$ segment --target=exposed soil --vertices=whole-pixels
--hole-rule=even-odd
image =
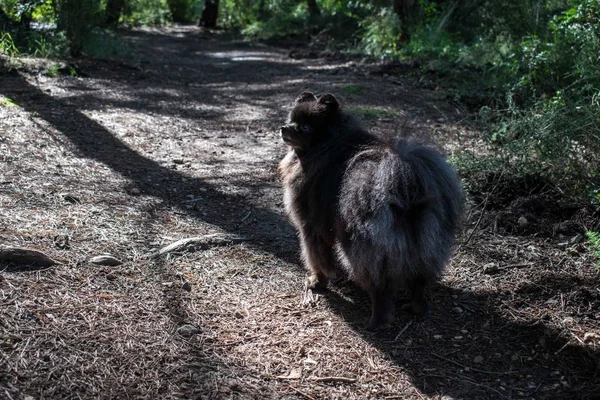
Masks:
[[[366,114],[369,128],[384,135],[402,132],[430,137],[449,153],[484,146],[477,133],[461,122],[466,116],[439,91],[418,89],[409,78],[388,75],[384,66],[363,64],[340,57],[302,57],[303,52],[235,40],[225,35],[208,34],[191,27],[122,32],[122,42],[134,50],[126,57],[111,61],[85,59],[74,63],[79,76],[48,77],[34,60],[24,60],[24,68],[0,76],[0,95],[19,107],[0,106],[0,243],[40,250],[61,263],[45,269],[0,264],[0,399],[172,399],[177,398],[432,399],[600,399],[600,301],[599,270],[581,238],[585,229],[598,229],[598,211],[562,196],[551,187],[517,189],[493,179],[484,191],[470,194],[464,231],[445,279],[429,291],[434,310],[428,319],[416,321],[398,307],[396,322],[389,330],[373,333],[362,328],[369,315],[368,297],[348,283],[338,282],[326,293],[305,292],[295,233],[284,216],[276,166],[286,150],[277,133],[295,96],[303,90],[335,93],[347,109],[379,111]],[[146,255],[174,241],[211,233],[235,234],[246,238],[243,242],[155,258]],[[105,252],[125,262],[119,266],[97,266],[88,260]]]

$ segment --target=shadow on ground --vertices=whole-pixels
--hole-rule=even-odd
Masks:
[[[281,238],[290,236],[291,228],[286,219],[280,214],[270,209],[256,206],[243,197],[222,192],[218,188],[198,178],[191,178],[171,169],[164,167],[152,160],[141,155],[129,147],[101,125],[88,117],[76,108],[47,94],[30,84],[21,75],[13,75],[4,79],[0,93],[10,98],[23,109],[44,119],[64,135],[74,146],[78,155],[102,163],[132,182],[130,189],[137,188],[143,194],[159,198],[176,207],[181,206],[181,199],[201,194],[205,201],[206,207],[183,210],[199,220],[221,227],[225,231],[233,232],[248,236],[252,244],[266,251],[272,252],[285,259],[297,260],[293,252],[282,252]],[[255,226],[238,229],[239,222],[247,211],[251,210],[256,219],[260,222],[260,230]]]
[[[72,144],[75,154],[105,165],[131,182],[131,186],[124,189],[129,191],[135,187],[142,194],[162,199],[166,207],[174,207],[202,222],[217,226],[224,231],[245,236],[251,245],[266,252],[272,253],[285,260],[297,262],[296,247],[291,227],[283,216],[272,209],[256,205],[243,196],[226,193],[217,186],[199,178],[194,178],[163,166],[133,150],[102,125],[85,115],[81,108],[104,106],[108,102],[99,92],[97,96],[84,90],[82,94],[68,99],[58,98],[29,83],[21,74],[10,72],[1,77],[0,94],[7,97],[24,110],[44,120],[58,131]],[[137,70],[129,71],[130,77],[120,82],[120,76],[105,76],[116,86],[133,81],[137,84],[139,98],[128,102],[112,102],[115,106],[131,108],[141,113],[154,112],[173,117],[183,117],[201,119],[213,119],[222,116],[219,112],[198,112],[156,104],[155,100],[175,102],[192,101],[197,92],[201,92],[202,99],[206,104],[228,106],[227,101],[211,92],[209,88],[194,89],[175,83],[173,88],[187,90],[186,96],[178,94],[169,99],[162,93],[171,89],[170,82],[162,82],[161,72],[145,74],[142,80],[134,76],[141,73]],[[184,371],[180,368],[168,371],[172,374],[170,381],[177,387],[163,387],[158,391],[171,395],[178,393],[209,393],[218,398],[222,379],[235,378],[235,374],[244,374],[243,368],[232,368],[206,356],[206,349],[188,343],[191,362]],[[179,326],[189,320],[181,291],[166,288],[163,293],[163,300],[167,313],[175,326]],[[138,389],[121,387],[115,384],[113,393],[103,393],[104,398],[118,398],[135,394]],[[165,280],[174,279],[174,274],[166,268],[161,260],[157,260],[151,267]],[[211,77],[220,85],[224,76],[235,78],[235,73],[216,65]],[[203,200],[202,207],[183,207],[180,200],[200,195]],[[254,396],[276,397],[268,388],[261,387],[255,390]],[[97,73],[102,67],[102,62],[89,61],[88,70]],[[257,222],[253,224],[239,224],[249,211]],[[205,78],[206,69],[198,67],[203,74],[193,80],[204,85],[209,83]],[[146,96],[149,85],[159,92],[156,97]],[[169,68],[168,64],[158,64],[160,68]],[[85,395],[86,391],[82,387],[78,395]],[[156,80],[146,79],[151,74]],[[7,272],[24,272],[12,269]],[[46,393],[52,397],[52,391]]]
[[[373,333],[363,329],[370,313],[368,296],[352,286],[343,286],[344,295],[337,294],[335,289],[325,295],[330,307],[367,341],[384,353],[399,367],[409,374],[414,385],[423,393],[430,395],[448,395],[453,398],[470,399],[501,398],[572,399],[597,399],[600,392],[600,352],[576,340],[567,329],[559,329],[546,314],[539,319],[518,318],[520,311],[510,306],[516,304],[522,307],[543,307],[558,291],[588,293],[570,302],[569,307],[581,310],[574,318],[595,318],[594,311],[599,309],[600,301],[595,293],[596,282],[592,279],[585,281],[578,278],[568,279],[556,276],[541,275],[532,282],[520,287],[517,292],[499,291],[480,293],[454,288],[441,284],[430,289],[434,302],[432,316],[422,321],[416,321],[404,311],[397,310],[397,324],[389,330]]]

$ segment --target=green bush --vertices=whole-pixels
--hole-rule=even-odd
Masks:
[[[598,58],[600,51],[600,3],[596,0],[585,0],[552,18],[547,25],[547,34],[545,40],[535,35],[527,35],[507,48],[512,49],[508,56],[500,57],[499,67],[495,72],[501,76],[500,90],[505,92],[504,109],[495,110],[495,120],[489,120],[487,140],[493,145],[494,153],[481,160],[481,170],[489,170],[489,157],[496,159],[495,167],[516,176],[537,175],[575,193],[583,194],[600,185],[600,65]],[[476,168],[476,164],[471,163],[469,168]]]
[[[6,32],[0,32],[0,53],[1,53],[9,57],[14,57],[18,55],[19,51],[15,44],[13,39],[10,33]]]
[[[596,257],[597,261],[597,266],[600,267],[600,233],[598,232],[589,231],[585,233],[588,240],[588,244],[593,255]]]
[[[391,8],[382,8],[377,14],[367,18],[360,24],[363,31],[360,47],[366,54],[380,58],[393,58],[398,56],[401,37],[401,23],[397,15],[393,12]]]
[[[187,23],[196,21],[200,16],[204,4],[204,0],[165,0],[171,13],[173,21],[181,23]]]
[[[278,38],[293,35],[303,35],[324,32],[328,37],[340,39],[345,42],[356,37],[360,21],[369,15],[377,8],[370,2],[365,0],[361,1],[322,0],[317,2],[321,14],[317,17],[310,15],[306,1],[288,0],[267,0],[261,1],[239,0],[226,0],[221,2],[220,13],[220,25],[230,28],[239,28],[244,35],[254,38],[267,39]]]
[[[310,30],[310,21],[308,9],[305,3],[282,2],[279,9],[272,9],[273,13],[272,17],[265,20],[257,20],[247,25],[242,31],[243,34],[252,37],[262,39],[269,39],[284,36],[303,34]]]
[[[64,32],[58,33],[52,28],[52,24],[56,19],[55,11],[51,0],[34,0],[30,1],[8,0],[0,0],[0,6],[11,20],[10,26],[4,27],[5,31],[0,34],[0,48],[7,54],[14,56],[18,54],[27,54],[40,57],[50,57],[63,56],[68,53],[68,44]],[[46,24],[45,26],[32,29],[28,26],[22,24],[22,19],[25,15],[28,22],[36,22]]]

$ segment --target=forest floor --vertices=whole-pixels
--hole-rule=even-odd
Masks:
[[[326,293],[306,292],[295,233],[285,217],[276,166],[286,151],[278,132],[295,97],[303,90],[335,93],[345,108],[360,113],[374,132],[428,135],[450,154],[464,149],[484,151],[479,132],[465,121],[466,113],[439,90],[417,87],[415,75],[390,74],[386,64],[367,64],[343,57],[240,41],[223,34],[208,34],[190,26],[121,32],[121,45],[131,50],[114,60],[83,59],[74,62],[76,76],[49,70],[41,60],[19,60],[20,67],[0,76],[0,243],[40,250],[61,263],[48,268],[26,268],[10,263],[0,264],[0,399],[227,399],[231,398],[308,399],[600,399],[600,273],[580,234],[594,211],[547,185],[516,187],[498,179],[469,193],[466,219],[454,257],[443,280],[430,289],[432,316],[419,322],[399,309],[391,329],[373,333],[362,328],[369,315],[368,297],[348,283],[338,282]],[[215,233],[243,238],[156,257],[148,255],[177,240]],[[118,266],[94,265],[89,259],[107,253],[125,262]]]

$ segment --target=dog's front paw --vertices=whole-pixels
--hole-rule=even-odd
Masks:
[[[325,276],[317,274],[312,274],[310,275],[309,275],[306,281],[306,286],[308,289],[315,290],[326,290],[327,288],[328,280]]]
[[[377,318],[371,317],[369,321],[365,327],[367,331],[380,331],[385,330],[391,327],[391,316],[387,316],[384,318]]]

